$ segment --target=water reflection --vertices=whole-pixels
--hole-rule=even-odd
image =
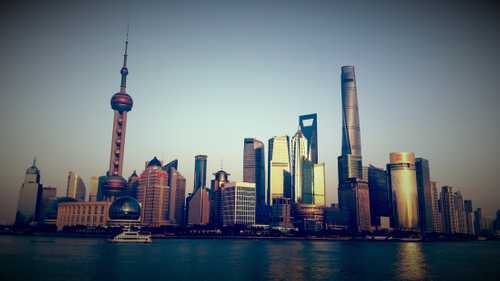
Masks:
[[[398,251],[398,259],[396,262],[396,274],[400,280],[423,280],[427,279],[426,264],[424,256],[422,250],[422,243],[400,243]]]

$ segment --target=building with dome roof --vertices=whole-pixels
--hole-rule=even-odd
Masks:
[[[130,196],[124,196],[117,199],[110,205],[108,213],[109,217],[109,225],[134,225],[140,223],[141,209],[140,203],[134,198]]]
[[[137,199],[141,205],[141,224],[145,226],[154,227],[158,227],[164,225],[169,225],[174,223],[170,220],[170,189],[168,186],[168,174],[162,168],[162,164],[160,160],[155,157],[150,161],[148,162],[145,169],[141,174],[139,178],[139,187],[137,193]]]
[[[37,214],[41,211],[42,186],[40,182],[40,171],[36,165],[36,159],[34,159],[32,165],[26,170],[25,177],[24,181],[19,192],[18,204],[17,208],[16,217],[16,225],[22,226],[30,224],[35,222],[37,218]]]

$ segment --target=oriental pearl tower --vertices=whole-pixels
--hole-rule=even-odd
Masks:
[[[127,181],[122,176],[125,140],[126,125],[127,119],[127,113],[132,109],[133,103],[132,97],[126,93],[126,81],[128,73],[127,62],[128,38],[128,31],[127,33],[123,61],[123,65],[120,71],[121,75],[121,80],[120,91],[112,96],[111,101],[111,107],[114,111],[113,125],[111,149],[110,156],[109,169],[107,174],[107,178],[104,184],[104,196],[106,200],[113,200],[121,195],[121,193],[127,188]]]

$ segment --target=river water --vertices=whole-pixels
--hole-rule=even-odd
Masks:
[[[107,243],[103,238],[72,238],[16,236],[0,236],[0,280],[62,280],[66,281],[81,280],[133,280],[137,281],[156,280],[174,281],[179,280],[229,280],[233,281],[244,280],[500,280],[500,241],[441,242],[425,243],[372,242],[352,241],[288,241],[254,240],[207,240],[173,239],[156,240],[151,244],[124,245]]]

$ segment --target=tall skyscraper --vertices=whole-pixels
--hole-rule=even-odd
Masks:
[[[338,172],[339,186],[338,191],[339,205],[344,211],[348,212],[350,220],[349,224],[351,229],[357,231],[369,230],[371,221],[370,216],[370,206],[368,184],[365,178],[363,179],[361,144],[357,92],[354,66],[343,66],[341,69],[341,88],[342,110],[342,152],[338,159]]]
[[[313,204],[318,207],[324,207],[326,206],[325,195],[326,186],[325,171],[325,164],[323,163],[317,163],[313,165]]]
[[[292,193],[290,198],[292,198],[293,202],[298,203],[302,202],[302,190],[303,174],[302,176],[303,168],[303,160],[311,160],[309,156],[309,150],[308,141],[299,128],[296,133],[292,138],[291,143],[291,193]]]
[[[164,225],[171,224],[169,215],[170,199],[170,194],[168,184],[168,174],[162,170],[162,164],[155,156],[148,164],[145,170],[141,174],[139,180],[139,187],[137,195],[137,199],[141,205],[141,223],[146,226],[157,227]]]
[[[126,195],[130,196],[136,199],[137,199],[137,195],[139,186],[139,177],[136,172],[135,169],[129,178],[128,177],[127,189],[127,193]]]
[[[268,187],[267,200],[272,206],[272,199],[275,198],[291,196],[290,168],[289,145],[289,136],[276,136],[270,139],[269,138],[268,161]]]
[[[432,203],[431,184],[430,177],[429,160],[422,158],[416,158],[415,165],[417,181],[418,207],[419,213],[419,220],[422,232],[433,232],[432,211]]]
[[[175,224],[180,225],[184,224],[185,220],[185,201],[186,183],[186,179],[181,173],[176,170],[175,171],[172,175],[173,179],[172,184],[173,185],[175,181],[176,188],[175,199]]]
[[[42,186],[40,183],[40,171],[36,165],[36,159],[34,159],[32,165],[26,170],[25,175],[24,181],[19,192],[19,196],[16,217],[16,225],[25,225],[30,223],[36,221],[39,210],[41,208]]]
[[[222,203],[223,217],[223,226],[242,225],[251,225],[255,224],[255,208],[256,204],[255,193],[255,183],[239,182],[232,182],[225,185],[222,192],[223,204]]]
[[[458,225],[457,216],[455,208],[453,189],[451,186],[443,186],[441,190],[440,199],[441,212],[442,220],[442,224],[443,232],[449,234],[453,234],[458,232]]]
[[[112,134],[112,139],[110,155],[109,169],[107,175],[108,176],[104,185],[104,195],[105,199],[110,200],[120,196],[122,191],[126,188],[127,181],[122,176],[124,153],[127,118],[127,113],[132,110],[133,102],[132,97],[126,93],[126,81],[128,73],[127,62],[128,52],[128,32],[125,44],[125,50],[123,58],[123,65],[120,71],[121,79],[120,91],[112,96],[111,101],[111,106],[114,111],[113,127]]]
[[[66,196],[77,200],[78,201],[85,201],[86,189],[86,187],[81,177],[79,176],[75,173],[71,171],[68,173],[67,182],[67,187]]]
[[[93,201],[97,201],[97,197],[99,181],[99,177],[97,176],[92,176],[89,181],[89,189],[88,193],[89,197],[88,196],[88,201],[93,202]]]
[[[466,233],[470,235],[474,235],[473,216],[473,210],[472,201],[470,200],[464,200],[465,221],[466,231]]]
[[[390,163],[387,165],[388,177],[392,192],[393,220],[394,227],[400,230],[407,231],[419,231],[418,210],[417,182],[416,180],[415,159],[414,154],[410,152],[396,152],[394,153],[390,153]]]
[[[46,215],[48,211],[49,207],[56,199],[57,192],[57,188],[52,186],[43,186],[42,191],[42,197],[41,201],[38,201],[41,203],[41,207],[37,209],[39,210],[37,217],[37,221],[39,222],[43,222]]]
[[[442,229],[441,214],[439,208],[440,203],[439,202],[439,193],[437,188],[437,184],[435,181],[431,181],[431,185],[432,203],[432,216],[433,232],[437,233],[441,233],[443,231]]]
[[[483,219],[482,210],[481,208],[477,208],[474,212],[474,231],[476,235],[481,235],[482,233],[483,227]]]
[[[317,124],[317,113],[310,114],[304,115],[299,116],[299,124],[300,130],[303,134],[307,140],[307,158],[311,160],[314,164],[318,164],[318,147]]]
[[[268,214],[266,204],[265,175],[265,156],[264,143],[254,138],[245,138],[244,141],[243,170],[243,182],[255,183],[256,201],[256,223],[267,223]]]
[[[213,174],[215,178],[211,182],[210,205],[210,223],[215,226],[223,226],[223,190],[229,182],[229,178],[230,174],[222,170],[220,170]]]
[[[369,190],[370,204],[371,224],[377,227],[381,225],[381,217],[392,217],[391,196],[391,191],[388,183],[387,172],[383,169],[370,165],[368,168],[368,176]]]
[[[467,232],[466,227],[465,214],[464,201],[460,191],[456,191],[455,193],[454,191],[454,207],[456,215],[457,223],[457,233],[466,234]]]
[[[207,187],[206,183],[207,167],[207,156],[205,155],[197,155],[196,154],[195,159],[194,184],[193,191],[193,192],[197,190],[198,188],[203,187]]]
[[[299,203],[309,204],[313,204],[314,186],[314,164],[311,160],[307,159],[303,159],[302,161],[301,170],[302,170],[301,175],[302,179],[301,186],[302,195],[301,193],[300,199],[301,199]]]

